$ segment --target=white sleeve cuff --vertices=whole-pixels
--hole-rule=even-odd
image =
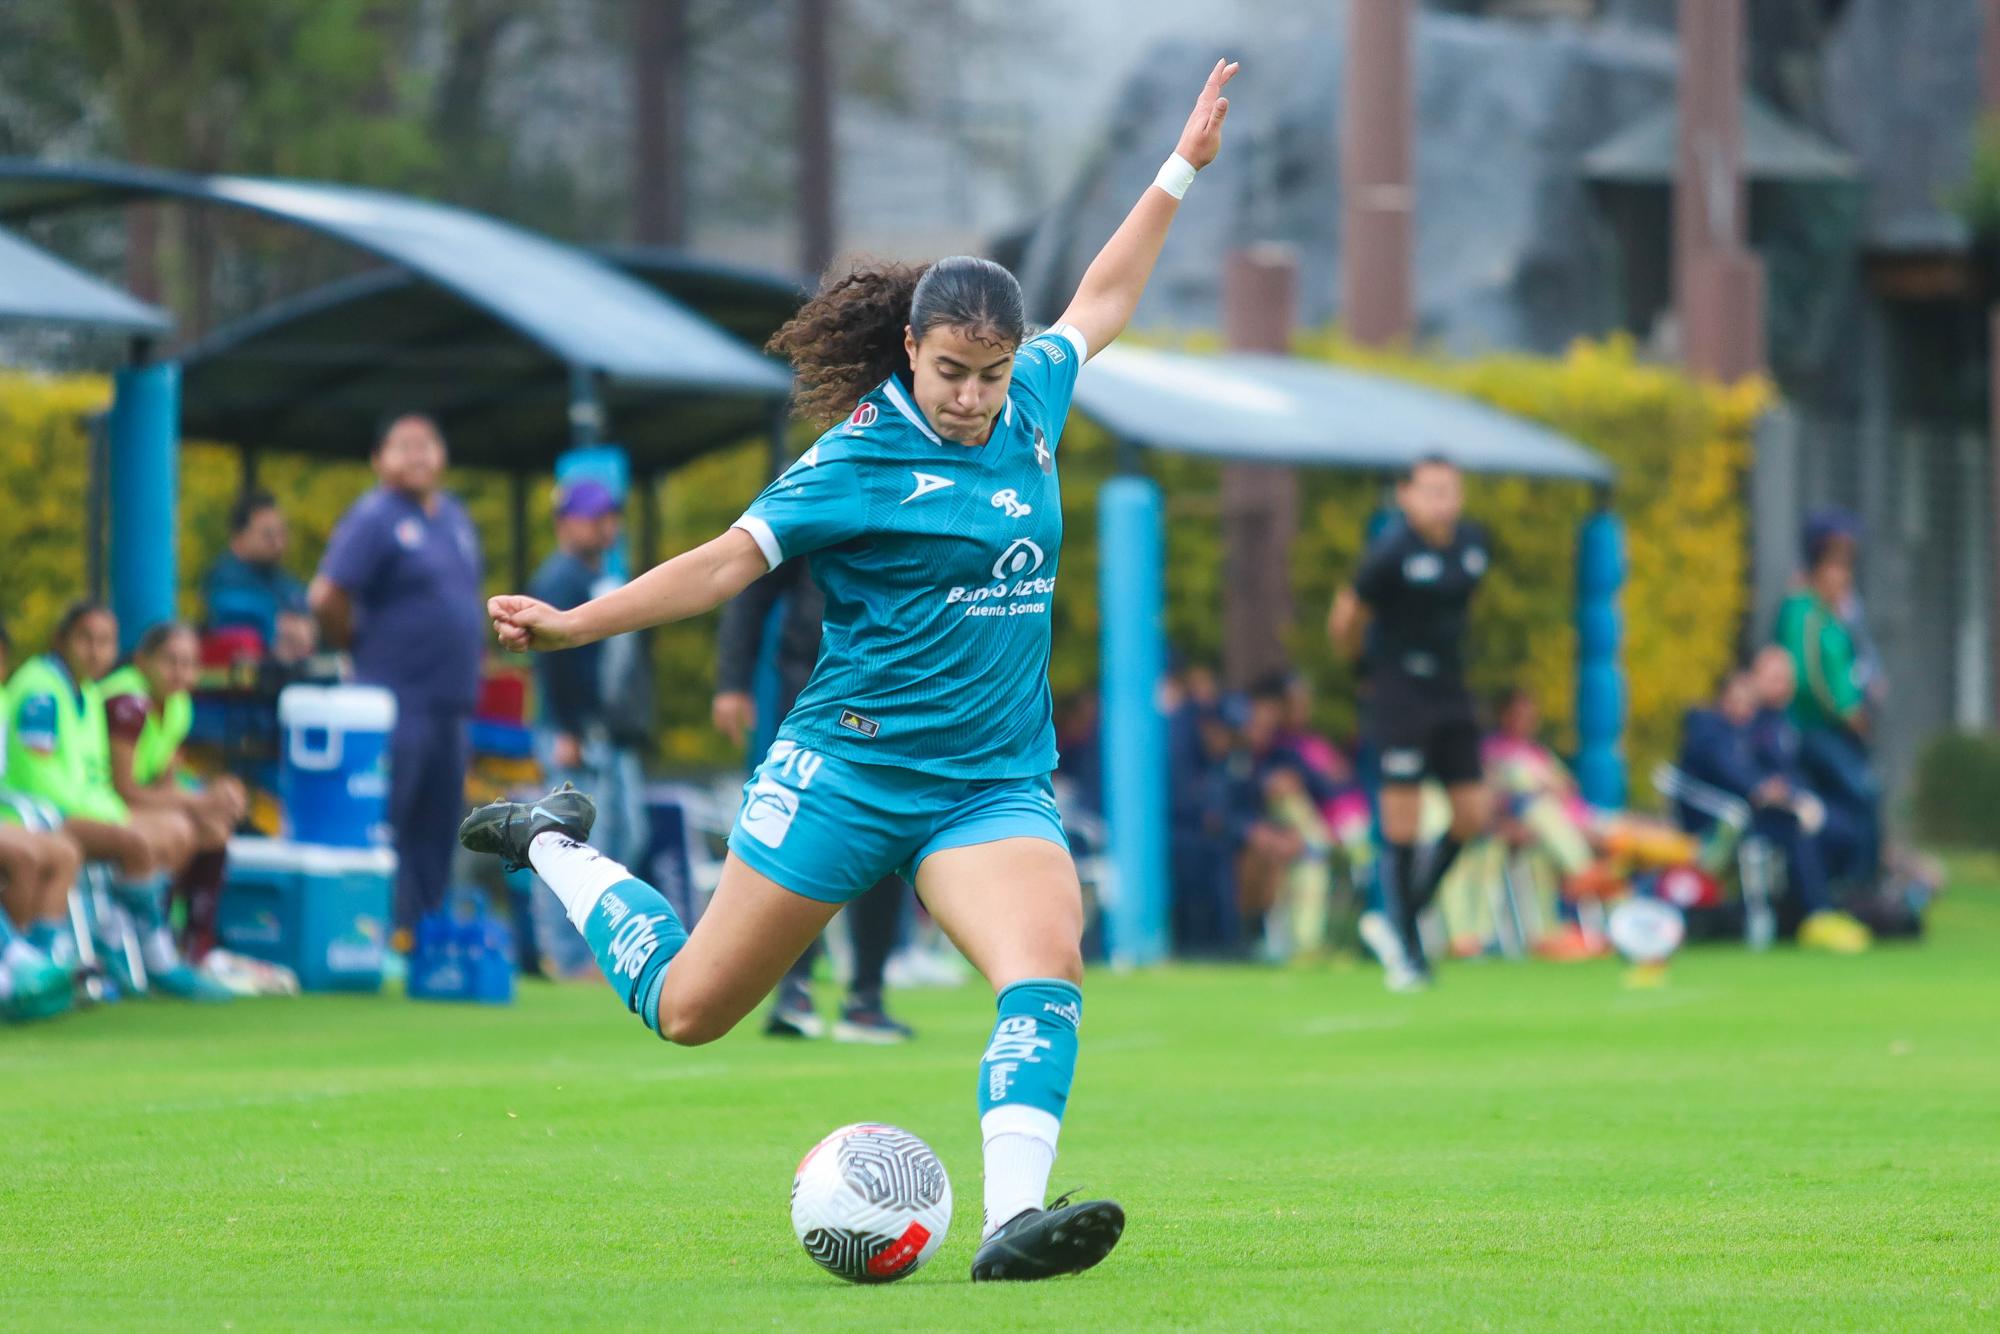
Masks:
[[[784,561],[784,553],[776,535],[767,522],[757,516],[745,514],[732,524],[732,528],[742,530],[751,536],[767,561],[767,569],[774,569]]]
[[[1044,332],[1048,335],[1059,337],[1068,342],[1074,349],[1080,363],[1088,360],[1089,350],[1086,339],[1080,330],[1069,324],[1056,324]]]

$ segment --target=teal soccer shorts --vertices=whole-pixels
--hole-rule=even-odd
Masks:
[[[942,779],[904,769],[862,764],[808,750],[781,738],[745,784],[743,806],[729,838],[730,849],[749,866],[789,890],[823,902],[846,903],[892,872],[909,877],[930,853],[1015,837],[1035,837],[1069,848],[1048,776],[977,781]]]

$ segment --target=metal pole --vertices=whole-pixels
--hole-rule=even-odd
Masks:
[[[1347,49],[1342,91],[1340,154],[1340,314],[1347,333],[1361,343],[1376,346],[1408,341],[1413,333],[1414,124],[1410,0],[1356,0],[1348,6]]]
[[[107,577],[105,553],[105,541],[108,524],[109,448],[109,413],[99,413],[89,418],[90,451],[86,503],[86,594],[91,601],[101,603],[105,600]]]
[[[1746,247],[1748,198],[1742,165],[1742,125],[1745,20],[1742,0],[1681,0],[1679,11],[1679,132],[1673,205],[1674,291],[1686,366],[1694,373],[1728,381],[1759,371],[1764,363],[1762,264]]]
[[[572,447],[584,447],[598,443],[602,436],[605,416],[598,376],[591,368],[573,364],[569,369],[570,391],[568,413]]]
[[[797,102],[798,190],[801,265],[807,276],[818,277],[832,260],[835,249],[834,174],[834,106],[830,40],[835,0],[798,0],[795,40]]]
[[[1223,675],[1233,689],[1246,689],[1289,666],[1284,639],[1294,614],[1289,565],[1291,548],[1299,522],[1296,472],[1288,467],[1259,463],[1233,463],[1223,466],[1221,484],[1225,571]],[[1289,352],[1296,308],[1297,258],[1290,246],[1263,244],[1229,253],[1224,264],[1224,321],[1226,342],[1234,350],[1282,355]]]
[[[521,468],[509,472],[512,583],[515,590],[525,590],[531,578],[529,555],[528,521],[530,474]]]
[[[640,244],[684,247],[687,243],[688,214],[686,204],[690,59],[686,0],[631,0],[633,51],[634,170],[634,237]]]
[[[1988,622],[1989,639],[1988,680],[1992,694],[1988,716],[1989,725],[2000,724],[2000,304],[1989,310],[1989,387],[1988,460],[1990,499],[1987,509],[1988,558],[1990,562]],[[1981,71],[1982,111],[1989,116],[2000,114],[2000,0],[1982,0]]]

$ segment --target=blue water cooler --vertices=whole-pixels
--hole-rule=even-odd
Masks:
[[[386,848],[343,848],[240,836],[229,841],[227,879],[218,909],[217,936],[224,948],[292,968],[306,991],[377,991],[382,983],[396,865],[395,852]]]
[[[396,707],[392,693],[379,687],[352,685],[324,686],[292,685],[281,691],[278,710],[281,735],[280,793],[286,836],[292,842],[351,848],[386,847],[391,841],[387,817],[390,737],[395,725]]]

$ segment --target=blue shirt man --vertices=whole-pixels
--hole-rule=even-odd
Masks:
[[[288,546],[288,528],[274,496],[267,490],[253,489],[245,492],[232,509],[229,545],[213,565],[202,585],[210,627],[247,627],[257,632],[267,650],[277,650],[279,639],[279,617],[307,614],[306,587],[280,565]]]
[[[443,903],[470,757],[469,721],[478,693],[486,627],[481,597],[482,566],[478,536],[461,504],[440,490],[446,459],[445,443],[434,421],[417,413],[394,417],[378,440],[371,462],[382,485],[357,500],[337,526],[308,596],[329,645],[350,645],[358,680],[390,689],[397,699],[397,724],[392,742],[389,814],[399,860],[396,923],[404,931]]]

